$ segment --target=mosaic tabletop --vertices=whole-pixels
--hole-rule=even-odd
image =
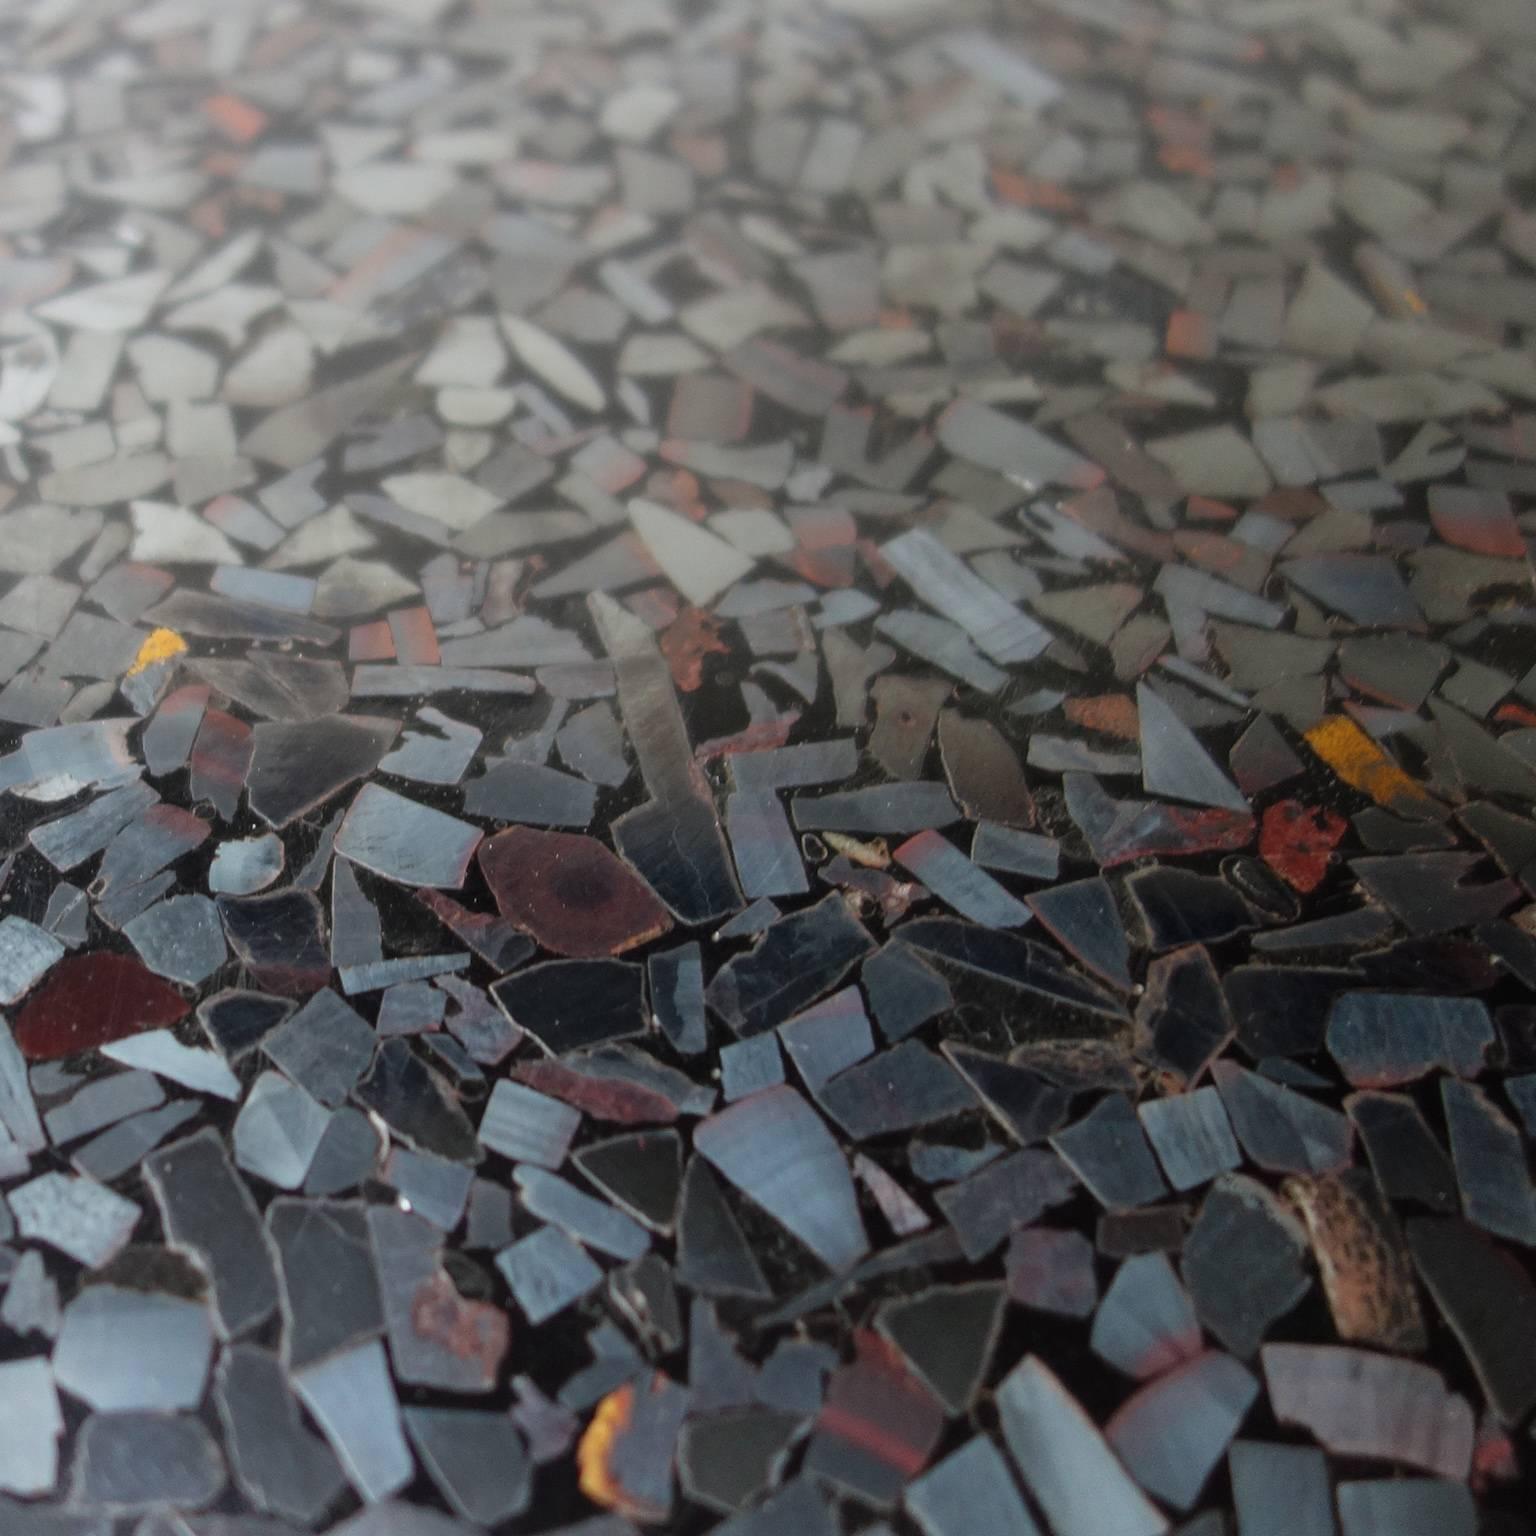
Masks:
[[[1529,1531],[1536,1363],[1536,288],[1536,25],[1525,0],[6,0],[0,40],[0,1536],[1512,1536]]]

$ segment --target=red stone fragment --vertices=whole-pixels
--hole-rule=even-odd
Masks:
[[[1109,831],[1096,838],[1094,852],[1104,870],[1141,857],[1169,857],[1205,852],[1233,852],[1248,846],[1255,830],[1252,816],[1219,808],[1180,807],[1146,802],[1125,802],[1131,809]]]
[[[822,588],[845,588],[852,585],[856,574],[854,549],[848,546],[815,548],[803,547],[795,549],[787,558],[787,562],[793,570],[805,580]]]
[[[187,1012],[187,1002],[170,984],[153,974],[137,958],[113,953],[68,956],[58,964],[15,1021],[15,1039],[25,1058],[35,1061],[54,1060],[178,1022]]]
[[[833,1373],[817,1423],[806,1465],[814,1472],[832,1477],[875,1503],[892,1504],[904,1484],[922,1471],[944,1428],[944,1409],[932,1392],[910,1368],[896,1347],[872,1332],[855,1332],[856,1360]]]
[[[1039,1226],[1015,1230],[1011,1235],[1006,1261],[1009,1297],[1017,1303],[1040,1311],[1078,1318],[1090,1316],[1098,1301],[1092,1246],[1081,1234],[1067,1230]]]
[[[662,1093],[620,1078],[602,1077],[584,1073],[555,1060],[539,1059],[519,1063],[514,1069],[513,1076],[528,1086],[579,1109],[596,1120],[619,1125],[649,1125],[671,1123],[678,1119],[679,1107]]]
[[[378,620],[354,626],[349,630],[348,649],[348,660],[355,662],[383,662],[395,659],[395,645],[389,622],[385,620]]]
[[[254,105],[235,95],[225,93],[206,98],[203,103],[204,112],[221,132],[229,139],[238,144],[250,143],[264,132],[268,123],[268,115]]]
[[[1316,491],[1306,487],[1277,487],[1251,506],[1251,510],[1289,522],[1303,522],[1327,512],[1328,504]]]
[[[190,760],[190,791],[194,800],[209,800],[225,820],[234,818],[251,765],[254,748],[254,737],[251,726],[224,711],[210,708],[204,716],[192,749]]]
[[[1138,740],[1140,730],[1139,719],[1133,698],[1125,694],[1106,694],[1067,699],[1063,705],[1064,713],[1072,723],[1121,740]]]
[[[510,1342],[510,1325],[506,1312],[488,1303],[470,1300],[460,1295],[446,1272],[439,1271],[421,1285],[411,1300],[411,1326],[418,1336],[438,1344],[459,1360],[476,1362],[481,1370],[481,1378],[486,1391],[494,1386]]]
[[[1430,520],[1437,534],[1447,543],[1473,553],[1495,557],[1523,559],[1526,551],[1524,538],[1515,520],[1508,497],[1498,492],[1480,492],[1464,488],[1435,487],[1429,498]]]
[[[1237,514],[1236,508],[1229,503],[1198,495],[1191,495],[1186,501],[1186,508],[1190,518],[1205,521],[1228,523],[1235,522]]]
[[[479,863],[500,910],[511,922],[556,954],[579,958],[611,957],[659,936],[672,926],[670,914],[643,880],[599,840],[590,836],[515,826],[485,841],[479,849]]]
[[[419,606],[392,611],[387,620],[397,657],[402,664],[433,666],[440,665],[441,657],[434,624],[427,607]]]
[[[414,893],[416,901],[430,911],[456,936],[494,964],[498,964],[499,953],[509,940],[521,945],[527,941],[516,935],[504,917],[472,911],[443,892],[432,888],[420,888]]]
[[[1320,884],[1326,875],[1331,855],[1347,827],[1346,819],[1334,812],[1306,805],[1296,800],[1283,800],[1268,807],[1261,818],[1260,851],[1264,861],[1299,892],[1310,892]]]
[[[1520,1475],[1520,1464],[1512,1433],[1490,1415],[1480,1425],[1476,1440],[1470,1481],[1475,1491],[1484,1492],[1493,1484],[1514,1482]]]
[[[669,666],[676,686],[684,692],[695,692],[702,684],[704,659],[707,654],[728,654],[730,648],[720,637],[720,621],[706,610],[689,606],[683,608],[676,621],[663,630],[658,638],[659,647]]]
[[[784,745],[800,717],[800,711],[793,709],[775,718],[757,722],[730,736],[711,738],[699,743],[694,749],[694,761],[701,765],[717,757],[773,749]]]
[[[1216,354],[1216,337],[1214,327],[1209,317],[1198,312],[1185,309],[1175,309],[1169,316],[1165,337],[1165,351],[1170,356],[1208,360]]]
[[[1147,528],[1120,510],[1114,488],[1106,485],[1064,500],[1057,509],[1073,521],[1124,549],[1164,563],[1175,559],[1175,545],[1171,534]]]

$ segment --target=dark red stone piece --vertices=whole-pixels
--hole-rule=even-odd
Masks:
[[[590,836],[515,826],[487,840],[478,851],[482,871],[503,915],[555,954],[579,958],[614,956],[661,935],[671,927],[671,916],[645,882],[603,843]]]
[[[58,1059],[177,1022],[187,1013],[188,1003],[170,984],[153,974],[135,957],[112,953],[67,956],[54,969],[41,989],[32,997],[15,1022],[15,1039],[25,1058],[35,1061]]]

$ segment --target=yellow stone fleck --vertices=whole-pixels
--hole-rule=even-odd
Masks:
[[[577,1447],[577,1458],[580,1490],[593,1502],[608,1508],[622,1508],[625,1502],[623,1489],[610,1471],[610,1460],[616,1441],[628,1427],[633,1413],[634,1387],[628,1382],[606,1395],[600,1402]]]
[[[186,652],[188,648],[186,642],[180,634],[168,628],[156,628],[144,641],[127,673],[128,678],[137,675],[156,663]]]
[[[1350,786],[1364,792],[1379,804],[1402,815],[1419,819],[1440,819],[1444,810],[1422,786],[1407,775],[1355,722],[1342,715],[1324,717],[1304,735],[1308,745]]]

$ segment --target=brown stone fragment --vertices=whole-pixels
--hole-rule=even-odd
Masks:
[[[478,1363],[486,1390],[495,1384],[510,1342],[510,1325],[506,1312],[488,1303],[471,1300],[460,1295],[446,1272],[439,1270],[415,1292],[411,1307],[411,1327],[417,1335],[444,1348],[458,1360]]]
[[[1063,711],[1072,723],[1121,740],[1138,740],[1140,731],[1139,718],[1132,698],[1125,694],[1106,694],[1065,700]]]
[[[706,610],[690,606],[683,608],[675,620],[657,636],[659,647],[669,666],[676,686],[683,692],[695,692],[703,683],[704,658],[710,654],[728,655],[730,648],[721,637],[719,620]]]
[[[1035,818],[1034,805],[1017,754],[1002,733],[987,720],[965,716],[954,710],[944,710],[939,719],[939,740],[945,773],[953,795],[971,817],[1022,827],[1033,826]]]
[[[643,1125],[673,1122],[679,1115],[678,1105],[660,1092],[621,1078],[601,1076],[583,1072],[560,1061],[539,1059],[518,1063],[512,1073],[516,1079],[603,1122],[626,1125]]]
[[[1401,1353],[1423,1351],[1427,1336],[1404,1240],[1373,1178],[1364,1169],[1352,1169],[1340,1174],[1287,1179],[1281,1189],[1305,1225],[1318,1264],[1324,1290],[1340,1338]]]
[[[647,884],[605,845],[591,836],[516,826],[487,839],[479,850],[479,863],[500,910],[509,920],[556,954],[580,958],[611,957],[657,937],[672,927],[671,917]]]
[[[870,754],[893,779],[920,778],[939,711],[952,690],[949,683],[940,679],[887,674],[876,680],[871,691],[875,702],[876,722],[867,745]]]

